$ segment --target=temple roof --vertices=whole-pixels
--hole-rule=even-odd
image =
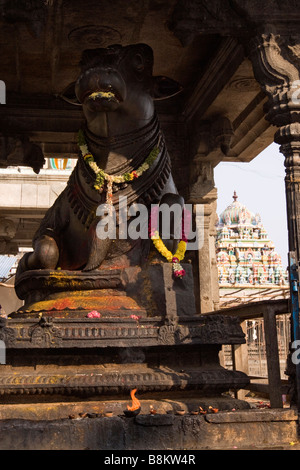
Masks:
[[[261,226],[261,218],[258,213],[254,214],[244,205],[237,201],[238,196],[237,196],[235,190],[233,197],[234,201],[220,214],[218,226],[220,227],[224,226],[243,225]]]

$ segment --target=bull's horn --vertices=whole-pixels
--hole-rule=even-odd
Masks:
[[[61,98],[65,101],[73,105],[77,106],[81,106],[83,105],[79,102],[75,93],[75,86],[76,82],[73,82],[67,86],[63,91],[63,92],[57,95],[57,96]]]
[[[176,81],[170,78],[163,76],[154,76],[153,81],[152,96],[154,100],[163,100],[171,97],[176,95],[182,91],[183,87]]]

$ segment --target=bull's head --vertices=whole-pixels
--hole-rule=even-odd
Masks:
[[[95,118],[99,113],[116,113],[124,119],[145,122],[153,117],[154,109],[153,100],[164,99],[174,95],[181,91],[181,86],[173,80],[162,76],[157,77],[153,76],[153,52],[150,46],[143,44],[137,44],[128,46],[114,45],[105,48],[91,49],[83,52],[81,63],[81,73],[75,84],[75,92],[78,103],[82,105],[84,114],[88,122]]]
[[[149,95],[151,95],[153,56],[152,49],[148,46],[141,44],[137,45],[124,47],[117,45],[104,49],[86,50],[83,54],[81,64],[81,74],[77,80],[75,90],[78,100],[87,108],[92,111],[114,111],[121,106],[131,108],[138,106],[145,108],[145,101],[149,101]]]

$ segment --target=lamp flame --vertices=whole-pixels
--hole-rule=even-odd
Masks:
[[[130,394],[132,401],[132,405],[131,407],[127,405],[128,412],[129,411],[134,411],[140,408],[140,402],[135,396],[136,391],[137,393],[137,389],[132,389],[134,390],[131,390]]]

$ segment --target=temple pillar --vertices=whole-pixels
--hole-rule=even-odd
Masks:
[[[217,190],[215,187],[207,196],[203,198],[204,209],[203,240],[203,244],[198,252],[199,274],[199,284],[200,290],[199,294],[200,312],[203,313],[210,312],[218,309],[219,305],[219,298],[218,275],[215,246],[216,226]]]
[[[289,247],[290,271],[292,327],[292,341],[299,339],[299,288],[300,232],[300,99],[300,36],[277,35],[273,34],[262,34],[251,41],[249,48],[249,56],[252,61],[255,77],[268,97],[268,101],[265,108],[266,118],[269,122],[278,128],[273,140],[280,145],[280,150],[285,158],[286,175],[285,180]],[[300,391],[300,371],[298,366],[295,374]],[[298,395],[298,407],[300,403],[300,399]]]
[[[196,294],[198,298],[197,306],[201,314],[217,310],[219,309],[219,295],[218,272],[215,244],[216,237],[217,209],[217,191],[214,180],[214,168],[222,159],[229,148],[233,132],[230,121],[225,116],[219,116],[209,123],[205,122],[194,121],[190,122],[191,146],[194,153],[190,166],[190,176],[188,192],[186,201],[193,204],[199,204],[203,205],[203,214],[204,220],[201,229],[203,230],[202,239],[202,243],[197,253],[198,277],[194,282],[198,287]]]
[[[218,274],[215,245],[216,227],[217,215],[216,211],[217,207],[217,189],[213,188],[210,192],[201,199],[200,203],[203,204],[203,214],[202,212],[203,221],[201,225],[203,232],[201,236],[201,245],[197,253],[198,273],[198,283],[199,287],[198,294],[199,298],[197,303],[200,313],[202,314],[216,310],[219,308],[219,297]]]

